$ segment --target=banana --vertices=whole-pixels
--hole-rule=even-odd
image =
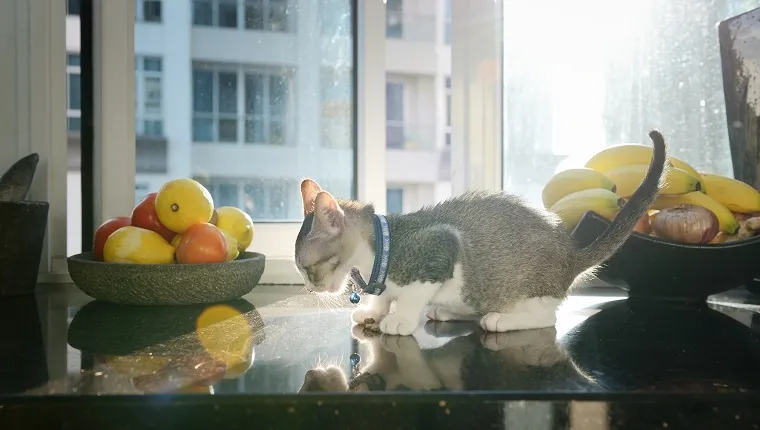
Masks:
[[[713,198],[725,206],[733,212],[742,213],[751,213],[760,212],[760,193],[751,186],[741,181],[734,179],[714,174],[702,173],[702,177],[709,191],[707,195]]]
[[[576,227],[584,213],[588,211],[592,211],[611,221],[625,204],[625,200],[610,190],[599,188],[594,188],[578,191],[570,194],[562,198],[550,207],[549,211],[555,213],[561,218],[566,230],[571,231]]]
[[[597,153],[588,160],[584,167],[593,169],[603,173],[628,165],[649,165],[653,155],[653,148],[649,146],[628,143],[615,145],[605,148]],[[695,177],[699,179],[703,186],[702,192],[705,192],[704,183],[700,175],[695,169],[685,162],[673,156],[668,156],[667,166],[675,167],[685,171]]]
[[[713,198],[706,194],[697,191],[679,195],[660,195],[651,208],[659,210],[684,204],[689,204],[703,207],[713,212],[719,220],[719,230],[731,235],[737,231],[740,225],[730,210]]]
[[[563,171],[555,174],[545,186],[542,193],[542,200],[545,208],[548,209],[562,198],[572,193],[588,189],[597,188],[606,189],[615,192],[615,183],[608,178],[603,174],[594,170],[586,168],[576,168]]]
[[[604,173],[607,177],[615,183],[617,187],[616,193],[622,197],[628,198],[633,194],[643,181],[647,173],[649,166],[640,164],[620,167]],[[663,180],[663,186],[660,193],[669,195],[676,194],[682,194],[694,191],[700,191],[702,187],[700,180],[687,172],[676,167],[670,167],[665,172]]]

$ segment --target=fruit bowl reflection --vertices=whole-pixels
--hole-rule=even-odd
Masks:
[[[719,244],[682,244],[634,232],[615,256],[608,259],[596,274],[603,280],[614,283],[622,281],[626,284],[630,297],[664,300],[703,301],[709,296],[744,285],[760,275],[760,236],[748,239]],[[609,222],[593,212],[586,212],[572,234],[580,246],[588,246],[609,226]]]
[[[243,251],[236,260],[227,262],[203,264],[139,264],[111,263],[96,261],[90,251],[67,258],[70,276],[77,287],[93,298],[113,303],[139,305],[181,305],[211,303],[239,298],[248,293],[258,284],[265,267],[265,255],[257,253]]]

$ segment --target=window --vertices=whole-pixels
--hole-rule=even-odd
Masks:
[[[387,121],[386,132],[387,148],[403,148],[405,139],[404,134],[404,84],[399,82],[386,82],[386,119]]]
[[[193,25],[200,26],[211,26],[225,28],[243,28],[249,30],[253,30],[273,32],[295,32],[296,8],[291,7],[289,0],[193,0]]]
[[[162,23],[162,0],[137,0],[135,7],[136,20],[144,22],[158,23]]]
[[[403,0],[388,0],[386,10],[386,36],[389,38],[402,38],[404,28],[403,21],[403,17],[404,13],[403,8]]]
[[[159,137],[163,137],[163,102],[162,87],[163,83],[162,78],[162,58],[150,56],[136,56],[135,60],[136,70],[136,80],[135,84],[136,96],[136,134],[144,136]]]
[[[447,46],[451,44],[451,19],[452,9],[451,11],[452,6],[451,4],[452,0],[445,0],[445,9],[444,32],[444,42]]]
[[[542,187],[557,170],[576,165],[592,153],[606,146],[627,142],[649,143],[646,133],[652,126],[660,129],[669,140],[671,153],[694,166],[697,170],[732,175],[716,22],[758,6],[760,1],[729,0],[724,2],[712,2],[704,0],[651,2],[617,1],[614,6],[586,0],[570,2],[550,0],[540,4],[529,2],[504,2],[504,89],[505,111],[504,184],[507,189],[539,203]],[[532,26],[524,17],[537,15],[552,29],[551,35],[533,37],[529,46],[524,44],[524,37]]]
[[[291,106],[293,79],[292,74],[281,74],[253,68],[208,64],[197,64],[193,69],[193,140],[197,142],[209,142],[261,144],[283,146],[291,144],[295,136],[291,123],[293,115]]]
[[[331,36],[350,36],[352,28],[351,15],[350,11],[347,11],[345,6],[347,2],[346,0],[319,0],[320,4],[319,8],[320,18],[320,31],[322,35]]]
[[[67,73],[67,128],[69,132],[79,132],[81,129],[81,83],[80,54],[70,53],[67,56],[67,65],[66,69]]]
[[[81,7],[81,0],[66,0],[66,9],[67,15],[72,15],[76,16],[80,15]]]
[[[403,205],[404,193],[403,189],[399,188],[389,188],[386,190],[387,210],[388,213],[393,213],[398,214],[403,212]]]

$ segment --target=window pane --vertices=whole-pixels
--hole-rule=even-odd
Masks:
[[[218,189],[218,193],[213,194],[213,199],[217,207],[224,206],[230,206],[237,207],[239,206],[238,199],[238,191],[237,184],[225,183],[220,183]]]
[[[236,28],[237,26],[237,2],[228,0],[218,0],[218,23],[219,27]]]
[[[403,84],[394,82],[388,82],[386,85],[386,120],[403,121],[404,117],[404,113],[403,92],[404,88]]]
[[[289,83],[287,78],[282,76],[272,76],[270,79],[270,89],[269,94],[270,114],[273,115],[283,115],[287,112],[289,96]]]
[[[285,32],[289,30],[288,22],[290,17],[288,5],[288,0],[270,0],[269,8],[269,23],[268,27],[270,31],[281,32]]]
[[[199,142],[210,142],[214,140],[213,124],[213,120],[209,118],[194,118],[192,126],[193,126],[193,140]]]
[[[237,73],[220,72],[218,75],[219,91],[219,112],[224,113],[237,113]]]
[[[246,121],[246,143],[265,143],[265,139],[264,120],[260,116],[255,118],[251,118]]]
[[[264,0],[247,0],[245,6],[245,25],[247,29],[262,30],[264,27],[264,11],[263,4]]]
[[[247,74],[245,84],[246,97],[245,102],[247,114],[262,115],[264,114],[264,79],[263,75],[255,75]]]
[[[143,20],[149,22],[161,22],[161,0],[145,0],[143,3]]]
[[[403,190],[396,188],[389,188],[386,190],[387,212],[390,213],[403,213]]]
[[[155,77],[147,77],[144,82],[145,94],[145,101],[144,101],[146,110],[161,110],[161,96],[162,98],[161,78]]]
[[[209,113],[213,111],[213,72],[206,70],[193,70],[193,102],[194,112],[207,112]]]
[[[80,15],[81,7],[80,2],[81,4],[81,0],[66,0],[67,2],[67,14],[70,15]]]
[[[505,123],[504,149],[504,183],[508,190],[524,196],[530,201],[540,204],[542,187],[559,170],[582,165],[591,154],[607,146],[629,142],[651,145],[647,132],[655,126],[668,138],[671,154],[689,163],[699,171],[732,176],[720,56],[716,22],[759,6],[760,1],[731,0],[718,2],[704,0],[643,2],[632,0],[614,2],[615,7],[581,1],[548,0],[541,2],[504,2],[506,68],[504,77]],[[534,27],[526,17],[540,16],[543,22],[551,23],[552,33],[563,37],[531,37],[530,48],[525,44],[526,30]],[[579,140],[568,136],[584,136]]]
[[[151,57],[145,57],[143,60],[143,70],[147,71],[162,72],[162,62],[161,58]]]
[[[163,136],[163,121],[159,120],[144,120],[143,123],[143,135],[148,136],[159,137]]]
[[[81,118],[77,117],[68,117],[67,120],[67,130],[72,132],[76,132],[81,131]]]
[[[219,136],[218,140],[221,142],[237,142],[237,119],[226,119],[220,119],[218,122]]]
[[[81,78],[80,74],[76,73],[68,74],[68,108],[72,110],[81,110]]]
[[[193,0],[193,24],[199,26],[211,26],[213,14],[212,13],[212,4],[211,0]]]
[[[335,17],[332,28],[321,22],[323,14],[318,8],[318,0],[167,0],[162,3],[162,27],[167,38],[178,43],[158,46],[141,31],[156,30],[144,25],[135,26],[135,56],[161,58],[160,70],[171,70],[171,75],[161,76],[157,65],[142,61],[136,97],[148,99],[149,88],[143,88],[147,78],[159,77],[162,85],[160,104],[163,117],[147,112],[138,117],[138,125],[148,131],[159,131],[147,121],[162,120],[161,135],[168,141],[167,166],[171,166],[171,177],[202,177],[212,187],[217,207],[225,199],[251,214],[255,221],[302,222],[303,216],[299,185],[303,177],[313,178],[335,197],[354,198],[355,169],[354,144],[353,39],[350,30],[340,37],[322,37],[321,31],[336,35],[353,21],[351,0],[336,0],[331,8]],[[136,183],[148,184],[150,192],[157,191],[170,177],[136,173]],[[326,123],[334,143],[329,147],[320,142]],[[331,91],[335,110],[323,105],[322,95]],[[232,200],[232,185],[236,185],[240,201]],[[189,19],[191,14],[194,26],[171,21]],[[137,104],[138,111],[145,110],[144,104]],[[252,248],[261,247],[255,240]],[[332,72],[322,75],[322,69]],[[310,12],[298,15],[299,10]]]
[[[79,54],[67,54],[67,65],[70,66],[80,66],[80,64],[81,58]]]

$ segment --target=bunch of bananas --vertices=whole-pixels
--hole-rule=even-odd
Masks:
[[[634,144],[620,144],[603,149],[586,162],[585,167],[566,170],[556,174],[544,187],[542,197],[545,208],[559,216],[568,230],[574,229],[585,212],[592,211],[609,220],[614,219],[624,203],[640,185],[646,175],[654,150],[649,146]],[[682,160],[669,155],[660,194],[651,211],[686,205],[700,206],[709,210],[717,217],[720,231],[727,235],[735,235],[740,227],[740,220],[760,213],[760,193],[752,187],[738,180],[714,174],[700,173]]]

